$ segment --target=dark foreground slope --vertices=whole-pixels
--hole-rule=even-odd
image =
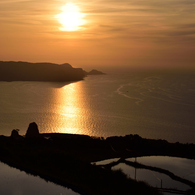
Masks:
[[[82,194],[98,195],[103,194],[108,195],[116,194],[120,195],[131,194],[141,195],[146,194],[152,195],[159,194],[158,191],[141,182],[137,182],[129,178],[120,171],[114,171],[97,166],[90,163],[88,159],[93,158],[97,150],[96,146],[100,143],[94,143],[98,140],[90,140],[90,138],[83,136],[79,137],[70,136],[73,138],[63,138],[52,136],[52,138],[47,137],[45,138],[29,138],[13,139],[9,137],[0,136],[0,160],[10,165],[35,175],[38,175],[47,180],[49,180],[64,186],[69,187]],[[94,152],[92,147],[95,147]]]
[[[74,68],[70,65],[68,64],[64,64],[60,65],[51,63],[37,63],[21,62],[5,61],[7,62],[1,61],[0,62],[0,81],[75,81],[80,80],[84,78],[86,74],[85,73],[81,68]]]
[[[20,136],[16,130],[13,130],[11,137],[0,136],[0,160],[10,165],[21,169],[33,174],[37,174],[43,178],[68,187],[83,194],[104,194],[108,195],[117,194],[131,194],[135,195],[160,194],[157,190],[141,182],[134,181],[120,171],[113,171],[107,166],[103,167],[93,164],[93,162],[100,160],[118,157],[124,162],[128,163],[125,159],[129,157],[149,155],[160,155],[177,156],[191,158],[195,159],[195,145],[191,144],[183,144],[177,143],[173,144],[163,140],[158,140],[144,139],[137,135],[130,135],[122,137],[110,137],[106,139],[100,138],[95,138],[84,135],[80,135],[49,133],[39,134],[39,133],[36,123],[31,123],[25,136]],[[190,186],[194,189],[194,183],[190,182]],[[136,164],[132,166],[142,166],[137,164]],[[144,168],[153,169],[150,167],[146,167]]]

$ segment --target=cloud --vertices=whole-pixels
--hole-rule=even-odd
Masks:
[[[150,38],[161,40],[169,40],[169,37],[178,36],[186,36],[194,34],[194,30],[180,29],[177,27],[180,26],[183,28],[193,28],[193,21],[195,17],[195,4],[194,0],[167,0],[161,1],[151,0],[147,1],[135,0],[124,0],[120,1],[116,0],[104,0],[100,1],[96,1],[96,5],[90,7],[90,3],[86,12],[97,18],[101,18],[101,20],[97,20],[99,30],[102,34],[107,32],[108,33],[112,32],[111,37],[115,36],[122,37],[129,37],[141,39]]]
[[[195,35],[195,30],[190,30],[186,31],[182,30],[184,31],[178,31],[169,33],[169,35],[174,36],[180,36],[191,35]]]
[[[180,24],[176,24],[168,27],[170,28],[165,31],[164,30],[164,35],[167,37],[176,38],[174,39],[181,40],[190,41],[190,38],[194,43],[195,35],[195,23],[184,23]]]
[[[194,28],[195,30],[195,23],[185,23],[187,24],[182,24],[178,26],[179,29],[183,28],[187,29],[191,28],[189,29]]]
[[[140,0],[100,0],[90,2],[86,0],[76,1],[75,2],[81,7],[83,12],[86,14],[86,18],[89,22],[85,26],[86,31],[80,32],[83,35],[78,37],[98,39],[99,38],[126,39],[130,40],[131,39],[141,41],[145,40],[148,41],[165,41],[171,38],[174,39],[174,36],[180,36],[185,37],[194,36],[194,32],[195,4],[194,0],[166,0],[162,1],[150,0],[146,1]],[[0,23],[4,25],[14,25],[13,29],[18,25],[20,29],[22,25],[27,29],[33,32],[33,27],[38,32],[52,33],[52,37],[59,35],[58,28],[58,24],[53,17],[54,15],[58,13],[60,6],[63,6],[67,2],[60,0],[50,0],[46,1],[34,0],[0,0]],[[67,32],[60,33],[60,37],[70,37]]]
[[[55,7],[57,7],[57,4],[56,2],[52,0],[48,0],[47,3],[42,1],[34,0],[1,0],[0,3],[0,21],[1,29],[7,29],[8,33],[19,31],[24,32],[38,33],[43,32],[51,26],[53,18],[52,17],[55,13]]]

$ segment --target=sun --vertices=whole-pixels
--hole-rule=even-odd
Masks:
[[[81,13],[78,6],[72,3],[67,3],[66,5],[62,7],[62,12],[54,17],[59,21],[59,22],[62,26],[60,28],[61,31],[75,31],[79,30],[83,28],[82,26],[85,22],[84,18],[85,14]]]

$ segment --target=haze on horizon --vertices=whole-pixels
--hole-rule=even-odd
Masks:
[[[41,1],[35,0],[1,0],[0,3],[0,60],[5,61],[49,62],[62,64],[66,62],[76,67],[81,67],[86,69],[97,68],[103,70],[108,67],[172,67],[184,67],[189,66],[194,67],[195,57],[194,53],[195,51],[195,0],[152,0],[146,1],[132,0],[128,1],[104,0],[89,1],[83,0],[78,1],[74,0],[70,1],[56,0]],[[77,12],[82,20],[77,25],[70,28],[65,27],[66,23],[59,22],[60,17],[63,19],[61,15],[63,8],[67,3],[75,5],[79,10]],[[77,19],[70,21],[77,23]]]

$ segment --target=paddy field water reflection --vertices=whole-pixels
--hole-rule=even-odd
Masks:
[[[189,180],[193,182],[195,182],[195,160],[174,157],[162,156],[150,156],[148,157],[138,157],[136,158],[136,162],[149,166],[151,166],[161,168],[167,170],[180,177]],[[184,191],[190,189],[190,186],[189,186],[185,184],[174,180],[165,174],[149,170],[143,169],[138,169],[127,165],[123,163],[119,163],[119,164],[111,168],[114,170],[116,170],[120,169],[129,177],[138,181],[143,181],[153,186],[153,187],[164,188],[168,188],[182,190]],[[96,162],[96,165],[104,165],[108,164],[112,162],[116,162],[120,159],[110,159],[108,160],[107,160]],[[135,158],[129,158],[125,160],[135,162]]]
[[[33,176],[17,169],[10,167],[9,166],[5,164],[0,162],[0,190],[0,194],[5,195],[20,195],[24,194],[33,195],[55,195],[76,195],[80,194],[75,192],[70,189],[57,185],[51,182],[48,182],[44,180],[37,176]]]

